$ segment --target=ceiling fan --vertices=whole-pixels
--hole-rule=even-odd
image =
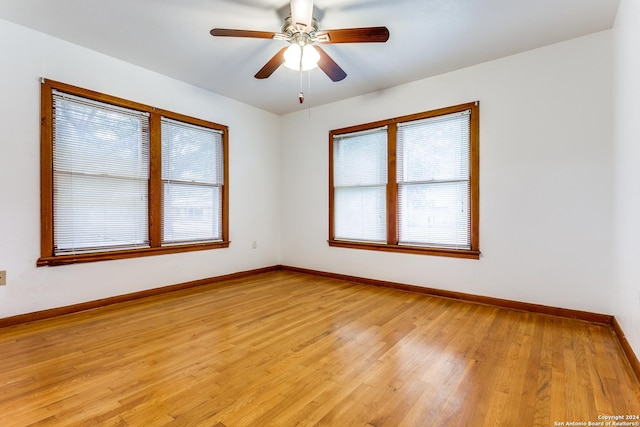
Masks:
[[[262,79],[268,78],[282,64],[291,69],[304,71],[318,67],[334,82],[343,80],[348,74],[317,44],[385,42],[389,39],[389,30],[385,27],[372,27],[329,30],[319,30],[317,20],[313,18],[313,0],[290,0],[290,16],[284,20],[281,32],[276,32],[213,28],[210,32],[211,36],[257,38],[287,41],[290,45],[281,49],[256,73],[255,78]]]

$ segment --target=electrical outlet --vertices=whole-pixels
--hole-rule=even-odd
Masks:
[[[0,285],[6,285],[6,271],[2,270],[4,271],[0,271]]]
[[[252,248],[255,249],[257,248],[257,242],[258,241],[254,240],[252,242]]]

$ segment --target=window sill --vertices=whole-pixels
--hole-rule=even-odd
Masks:
[[[158,255],[205,250],[223,248],[229,247],[230,241],[222,241],[218,242],[213,242],[167,246],[155,248],[133,249],[129,250],[65,255],[42,257],[37,260],[37,266],[52,266],[112,260],[133,258]]]
[[[415,246],[392,245],[376,243],[367,243],[330,240],[328,242],[329,246],[353,249],[359,249],[380,251],[406,253],[425,255],[439,256],[472,259],[479,259],[481,252],[478,250],[468,250],[419,247]]]

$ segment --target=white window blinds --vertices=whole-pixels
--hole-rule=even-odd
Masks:
[[[55,255],[89,252],[99,250],[113,250],[148,246],[148,194],[149,160],[148,116],[144,113],[54,91],[53,96],[53,158],[54,250]]]
[[[162,143],[162,177],[163,189],[162,244],[169,244],[222,240],[222,202],[223,170],[223,147],[222,132],[212,129],[163,118],[161,123]]]
[[[397,144],[398,224],[399,244],[459,249],[470,249],[470,170],[469,166],[470,144],[470,110],[437,117],[398,124]]]
[[[386,242],[386,195],[387,173],[387,127],[375,129],[361,132],[334,136],[333,145],[334,220],[334,239],[339,240],[375,242]]]

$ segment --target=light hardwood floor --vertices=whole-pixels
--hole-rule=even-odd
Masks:
[[[452,300],[287,271],[275,271],[46,320],[0,329],[0,426],[52,425],[149,426],[308,426],[552,426],[569,421],[596,422],[602,415],[640,416],[640,387],[609,326]]]

